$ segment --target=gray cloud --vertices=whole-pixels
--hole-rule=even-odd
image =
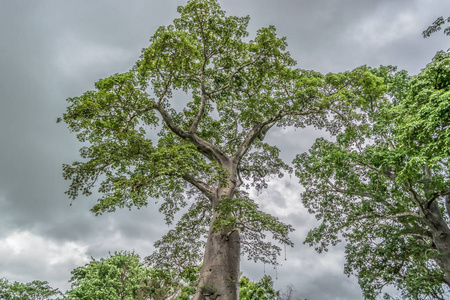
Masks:
[[[0,4],[0,92],[0,254],[0,276],[24,282],[36,279],[49,281],[53,285],[65,289],[72,269],[88,261],[91,255],[98,258],[107,256],[108,251],[135,250],[142,256],[150,255],[153,245],[168,229],[154,204],[141,210],[123,210],[97,217],[88,211],[95,202],[95,196],[77,199],[71,208],[64,192],[69,185],[61,177],[61,164],[77,160],[80,145],[62,124],[56,124],[55,120],[63,113],[66,105],[65,99],[93,88],[95,80],[128,70],[139,57],[141,48],[147,47],[149,38],[160,25],[167,25],[177,16],[176,7],[186,2],[181,0],[161,1],[138,0],[131,2],[112,0],[89,1],[31,0],[5,0]],[[421,32],[437,17],[450,10],[450,2],[443,0],[381,0],[328,0],[310,1],[228,0],[220,2],[229,14],[251,16],[249,32],[252,36],[261,26],[276,25],[279,35],[288,37],[289,50],[300,68],[313,69],[323,72],[348,70],[363,64],[371,65],[393,64],[416,74],[431,58],[437,50],[448,49],[448,39],[439,33],[427,40],[422,39]],[[317,221],[302,208],[299,194],[301,187],[295,178],[274,181],[257,199],[261,206],[297,228],[292,237],[296,247],[287,250],[288,260],[281,258],[276,287],[282,288],[289,283],[293,283],[299,297],[311,299],[362,299],[355,277],[347,278],[343,273],[343,245],[331,249],[328,253],[319,255],[302,243],[307,232]],[[312,128],[295,130],[277,128],[268,134],[267,140],[279,146],[283,158],[290,162],[296,154],[306,151],[318,136],[327,135]],[[244,273],[255,280],[262,276],[264,266],[244,260],[242,264]],[[275,277],[274,269],[266,265],[266,272]]]

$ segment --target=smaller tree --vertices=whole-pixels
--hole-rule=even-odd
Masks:
[[[273,281],[270,276],[265,275],[257,282],[252,282],[248,277],[244,276],[241,277],[239,282],[240,286],[239,295],[241,300],[274,300],[278,299],[279,292],[274,290],[273,285]]]
[[[25,284],[17,282],[11,283],[3,277],[0,281],[0,299],[5,300],[39,300],[62,299],[62,293],[57,289],[50,287],[47,281],[38,281],[36,280]]]
[[[197,282],[198,278],[198,268],[188,268],[180,273],[173,272],[168,270],[152,269],[141,263],[139,255],[132,252],[117,252],[106,259],[94,260],[84,266],[74,269],[70,281],[72,284],[72,289],[67,292],[69,299],[113,299],[163,300],[167,299],[186,300],[195,293],[195,289],[192,283]]]
[[[72,289],[67,292],[69,298],[80,299],[92,298],[101,299],[135,299],[137,295],[142,293],[150,274],[150,270],[146,269],[140,262],[139,256],[133,253],[123,252],[116,252],[115,254],[106,259],[102,259],[98,261],[94,259],[89,263],[84,266],[76,268],[71,273],[73,277],[69,280],[72,284]]]

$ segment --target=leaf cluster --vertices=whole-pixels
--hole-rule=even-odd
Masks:
[[[257,282],[252,282],[248,277],[244,276],[241,277],[239,283],[240,287],[239,294],[239,299],[246,300],[274,300],[279,299],[279,292],[274,290],[273,285],[273,281],[270,276],[265,275]]]
[[[429,37],[434,33],[441,30],[443,25],[446,23],[450,23],[450,17],[449,17],[445,19],[441,16],[442,17],[438,17],[427,29],[422,32],[423,37],[425,38]],[[448,36],[450,35],[450,26],[449,26],[444,29],[444,34]]]
[[[377,91],[383,91],[384,98],[365,96],[365,101],[353,103],[353,116],[344,122],[345,127],[337,134],[334,142],[319,138],[308,153],[299,154],[294,161],[296,173],[306,190],[302,195],[303,204],[322,222],[320,226],[310,231],[305,242],[316,247],[319,252],[326,250],[329,245],[335,245],[343,239],[347,241],[345,273],[357,275],[366,298],[374,300],[384,286],[393,285],[402,290],[406,299],[420,299],[427,297],[439,300],[445,291],[443,273],[438,252],[432,240],[431,226],[425,217],[431,205],[438,205],[444,222],[449,222],[445,208],[445,198],[450,192],[448,163],[449,155],[449,105],[448,82],[449,52],[438,52],[431,63],[418,75],[410,77],[403,71],[397,72],[395,67],[383,67],[367,70],[384,82],[382,88]]]
[[[0,299],[7,300],[14,300],[18,299],[25,300],[47,300],[54,299],[52,300],[62,299],[63,294],[57,289],[50,287],[47,281],[40,281],[36,280],[25,284],[17,282],[10,282],[5,278],[0,278]]]
[[[116,252],[106,259],[94,260],[84,266],[76,268],[72,272],[72,277],[70,281],[72,285],[71,289],[67,292],[68,299],[147,299],[160,300],[167,299],[188,300],[195,290],[191,284],[197,281],[198,277],[198,268],[193,267],[185,270],[181,275],[174,270],[165,270],[153,268],[149,268],[142,263],[138,255],[132,252]]]

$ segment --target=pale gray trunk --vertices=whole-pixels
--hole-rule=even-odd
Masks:
[[[219,183],[219,187],[214,190],[204,188],[204,186],[187,175],[185,176],[198,186],[211,201],[213,211],[203,260],[203,265],[200,274],[199,282],[193,299],[198,300],[239,300],[239,281],[240,259],[240,232],[233,227],[214,230],[214,223],[221,212],[216,209],[220,201],[226,201],[235,194],[237,184],[236,177],[236,165],[226,161],[221,165],[226,165],[230,176],[225,180]]]
[[[220,201],[226,201],[227,197],[232,197],[236,190],[236,165],[230,162],[222,164],[229,172],[230,176],[222,187],[217,188],[216,192],[216,196],[211,199],[214,211],[209,230],[202,267],[200,274],[199,282],[193,300],[239,300],[239,295],[240,250],[240,235],[239,231],[232,228],[225,228],[217,232],[213,231],[213,224],[218,216],[218,212],[214,209]]]
[[[431,229],[433,241],[439,254],[437,261],[444,273],[444,280],[447,285],[450,286],[450,230],[447,223],[444,219],[438,205],[435,201],[430,204],[427,215],[425,213],[425,218],[428,224]]]
[[[219,232],[213,232],[211,223],[203,261],[203,264],[197,289],[194,300],[235,300],[239,299],[239,281],[240,259],[240,236],[238,230],[223,230]]]

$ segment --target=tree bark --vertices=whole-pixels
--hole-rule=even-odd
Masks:
[[[438,263],[441,267],[444,273],[444,280],[447,285],[450,286],[450,230],[447,223],[444,219],[442,215],[438,204],[434,201],[428,208],[428,213],[424,215],[427,222],[428,222],[431,229],[433,241],[439,254],[437,258]]]
[[[214,221],[217,216],[214,216],[210,226],[209,233],[204,256],[202,269],[200,275],[199,282],[196,293],[193,299],[196,300],[239,300],[239,281],[240,259],[240,235],[238,231],[233,229],[227,230],[222,230],[219,232],[214,232],[212,226]]]

